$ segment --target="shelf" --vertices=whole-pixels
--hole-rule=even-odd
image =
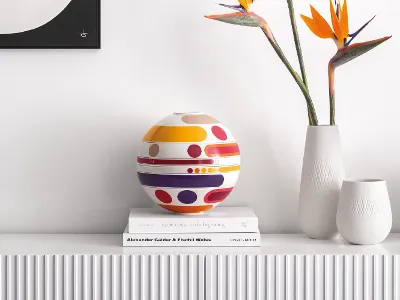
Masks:
[[[373,246],[358,246],[350,245],[340,239],[332,241],[311,240],[302,235],[263,235],[261,248],[122,248],[122,235],[66,235],[28,235],[2,234],[0,238],[0,300],[28,299],[65,300],[70,299],[111,300],[115,299],[156,300],[276,300],[343,299],[400,299],[400,234],[392,234],[382,244]]]
[[[400,234],[392,234],[382,243],[378,245],[366,246],[351,245],[342,239],[330,240],[312,240],[303,235],[298,234],[262,235],[262,247],[242,247],[238,248],[218,247],[180,247],[122,247],[122,235],[116,234],[0,234],[0,255],[34,255],[57,254],[107,254],[111,255],[134,254],[189,254],[187,253],[200,254],[259,254],[268,255],[272,254],[305,255],[348,254],[368,255],[377,254],[400,254]]]

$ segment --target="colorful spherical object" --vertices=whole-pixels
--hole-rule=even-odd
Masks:
[[[165,209],[178,213],[186,214],[201,213],[213,208],[226,199],[234,187],[238,179],[240,170],[240,150],[233,136],[225,127],[212,117],[201,113],[176,113],[163,119],[150,129],[143,138],[137,161],[138,177],[144,189],[151,199]]]

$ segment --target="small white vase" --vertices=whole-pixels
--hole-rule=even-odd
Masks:
[[[389,197],[385,180],[362,180],[360,181],[344,181],[341,192],[337,214],[337,223],[339,231],[343,238],[349,242],[355,244],[368,245],[377,244],[383,241],[388,235],[392,226],[392,215]]]
[[[338,234],[336,223],[336,215],[341,186],[345,176],[339,131],[337,126],[309,126],[308,128],[305,146],[300,190],[299,201],[299,217],[300,225],[304,233],[311,238],[320,239],[328,239],[335,238]]]

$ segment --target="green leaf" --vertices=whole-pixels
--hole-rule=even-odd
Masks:
[[[332,58],[328,64],[334,69],[342,65],[347,63],[356,58],[366,53],[387,40],[391,38],[391,36],[387,36],[380,39],[370,41],[361,43],[357,43],[350,46],[345,47],[339,50]]]
[[[215,20],[226,23],[243,26],[256,27],[262,27],[265,22],[261,17],[251,12],[237,12],[235,13],[205,16],[206,18]]]

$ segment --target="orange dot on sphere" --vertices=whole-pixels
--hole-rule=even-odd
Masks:
[[[198,169],[197,167],[195,170],[195,173],[199,173],[200,171],[199,167]]]

